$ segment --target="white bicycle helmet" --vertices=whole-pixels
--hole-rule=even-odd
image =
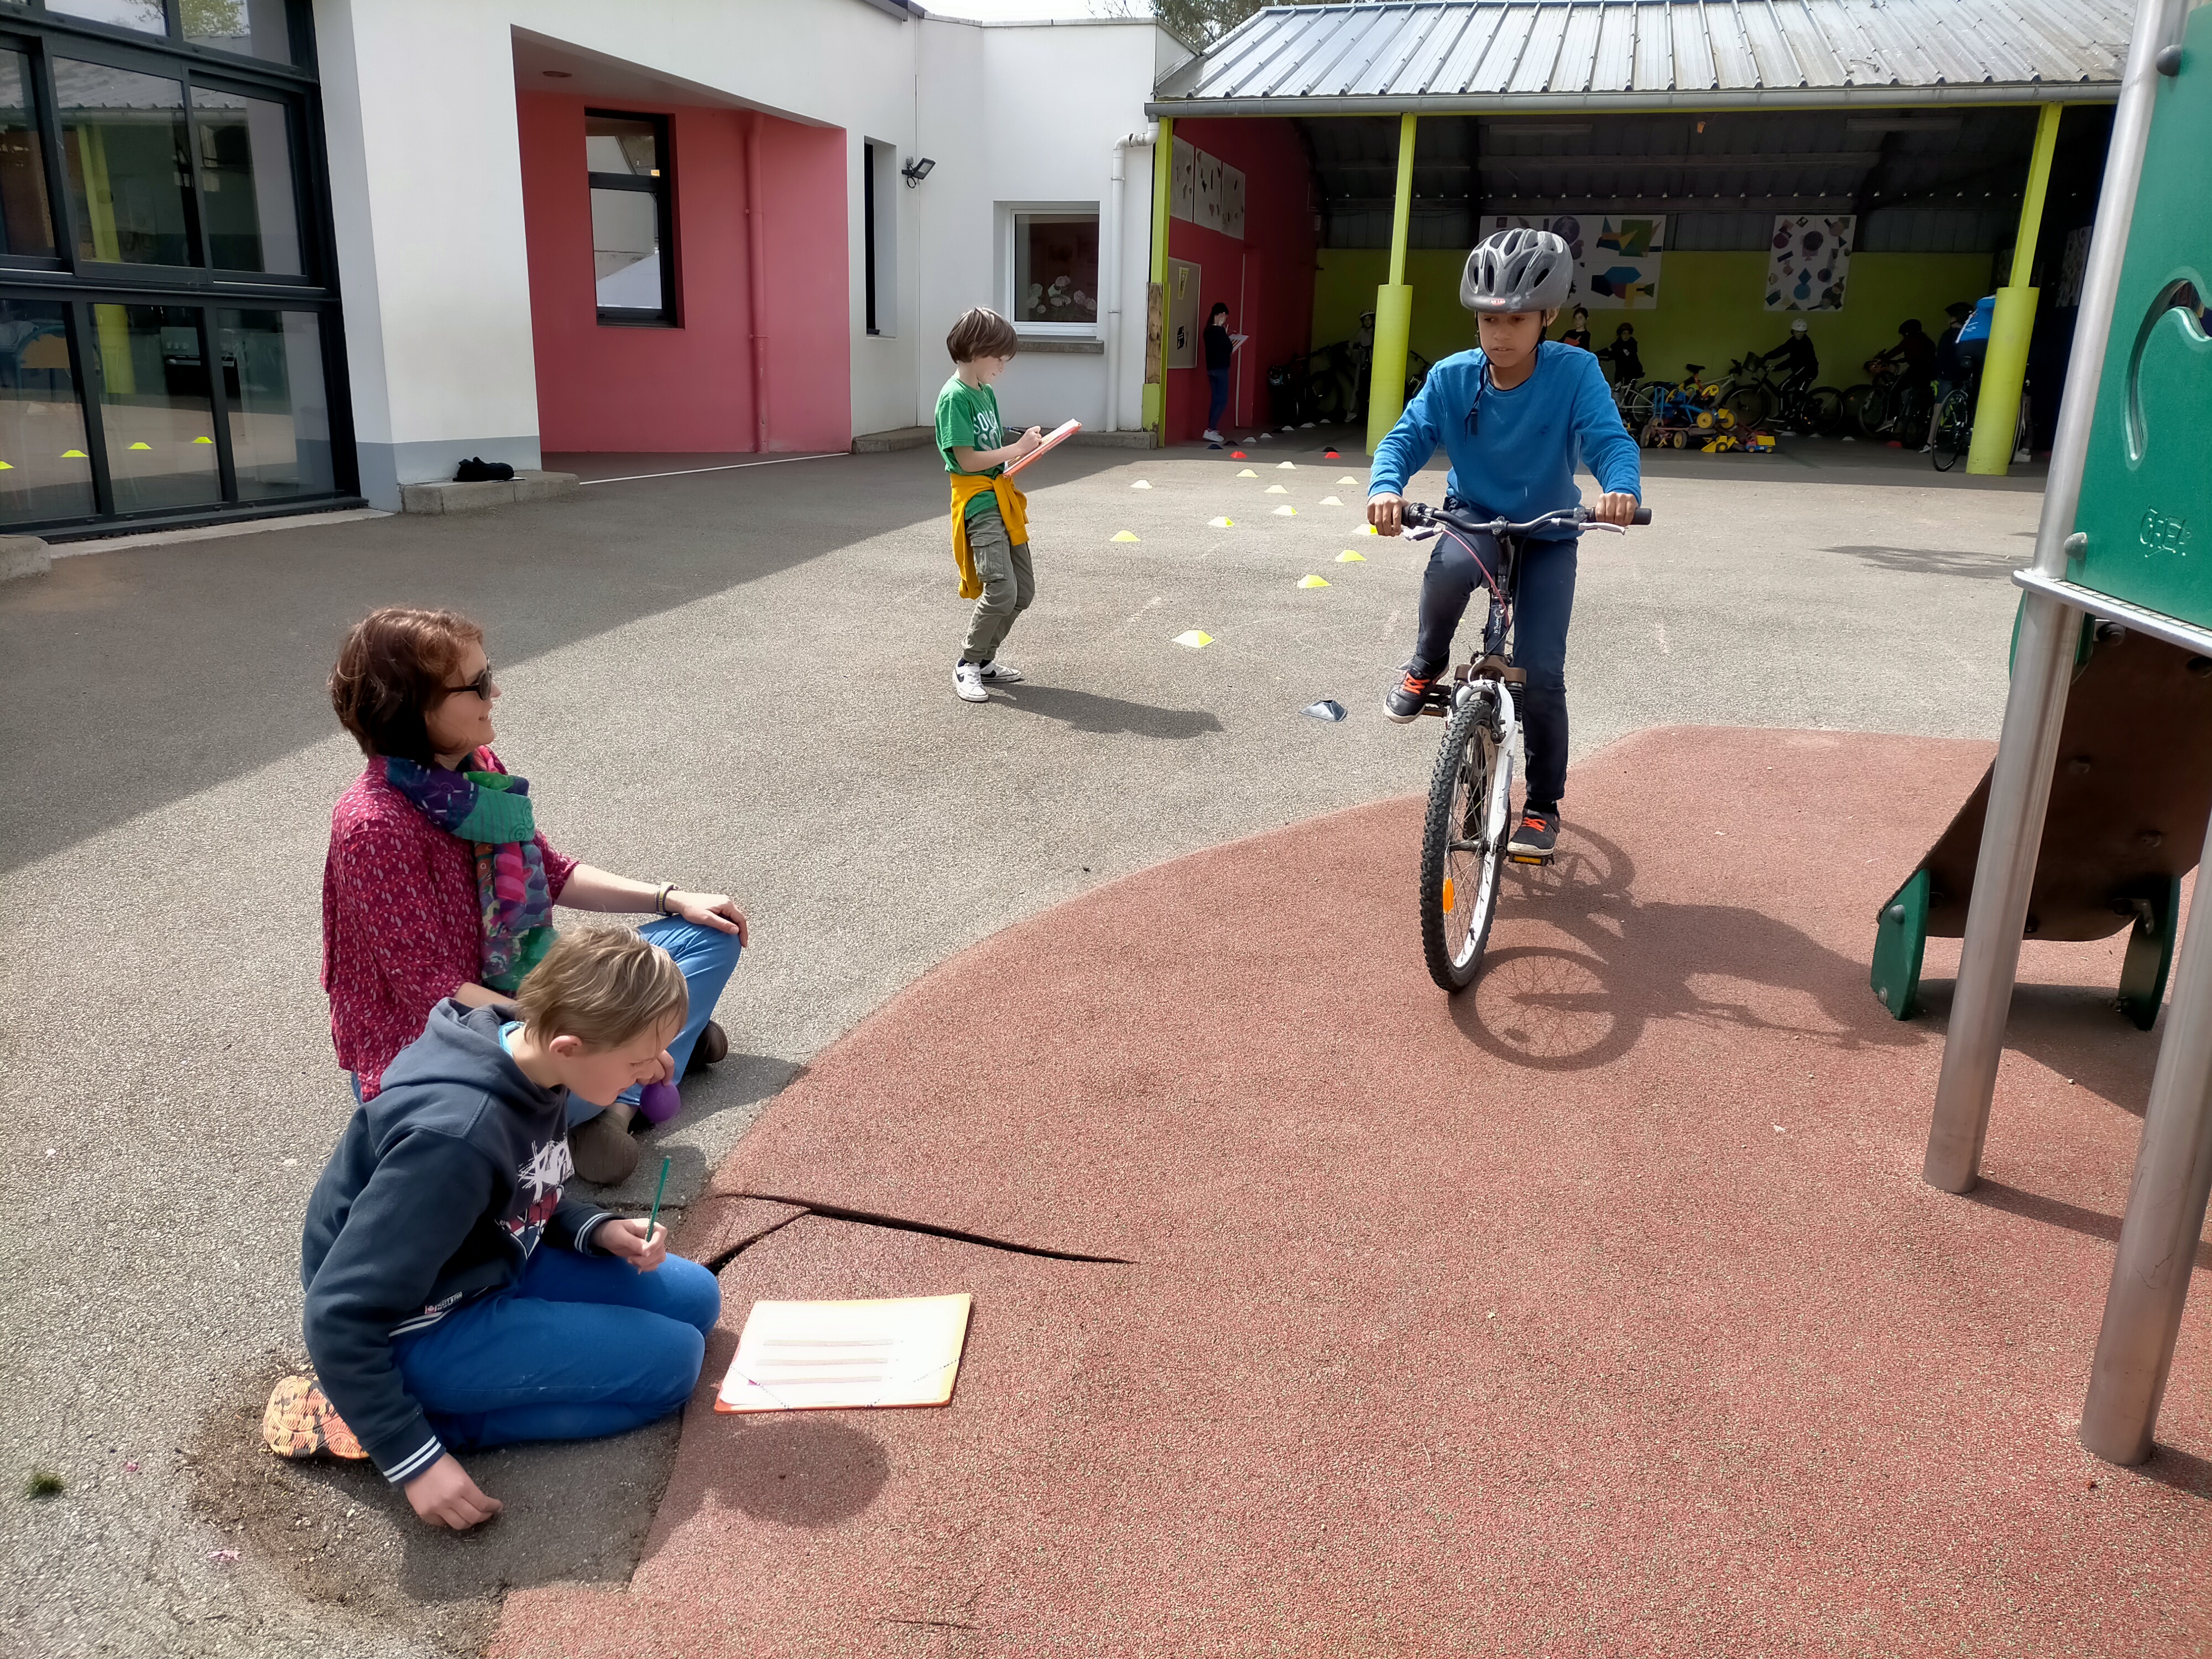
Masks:
[[[1498,313],[1549,311],[1560,307],[1571,295],[1574,273],[1572,256],[1566,241],[1552,232],[1520,228],[1495,233],[1478,244],[1467,258],[1460,291],[1461,304],[1471,312]]]

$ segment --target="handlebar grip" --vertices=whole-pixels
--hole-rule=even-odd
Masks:
[[[1640,507],[1633,512],[1631,522],[1635,525],[1642,526],[1652,523],[1652,510],[1647,507]]]

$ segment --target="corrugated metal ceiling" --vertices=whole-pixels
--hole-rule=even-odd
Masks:
[[[1395,0],[1391,3],[1276,7],[1260,12],[1161,82],[1152,112],[1178,115],[1373,113],[1574,107],[1629,109],[2109,99],[2115,97],[2134,13],[2123,0]]]

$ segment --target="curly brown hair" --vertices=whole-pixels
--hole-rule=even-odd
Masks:
[[[452,611],[386,607],[372,612],[349,629],[328,684],[337,716],[368,756],[404,758],[427,765],[434,762],[425,716],[448,693],[446,682],[470,642],[482,643],[484,632],[473,620]]]

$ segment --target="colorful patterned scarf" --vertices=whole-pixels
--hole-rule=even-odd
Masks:
[[[472,844],[483,936],[480,981],[489,988],[511,994],[548,950],[555,936],[550,922],[552,904],[541,850],[535,840],[534,815],[525,778],[493,771],[453,771],[387,756],[384,766],[386,781],[438,827]]]

